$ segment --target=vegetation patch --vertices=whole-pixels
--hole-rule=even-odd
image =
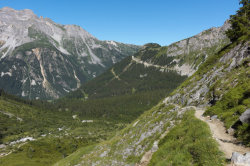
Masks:
[[[223,155],[219,150],[216,143],[213,139],[211,135],[210,130],[206,123],[203,122],[194,117],[194,111],[187,111],[184,115],[181,123],[176,126],[172,129],[170,131],[159,143],[159,150],[156,152],[154,154],[149,165],[152,166],[164,166],[168,165],[177,166],[201,165],[206,166],[221,166],[225,165]]]

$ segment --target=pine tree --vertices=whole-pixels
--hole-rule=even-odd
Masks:
[[[249,40],[250,32],[250,5],[249,5],[250,0],[241,0],[240,3],[242,5],[235,15],[231,15],[230,17],[231,29],[229,29],[226,33],[229,38],[231,41],[232,42],[239,40]]]

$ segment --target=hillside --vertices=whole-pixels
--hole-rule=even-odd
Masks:
[[[87,166],[163,166],[167,165],[186,166],[196,165],[203,166],[218,166],[229,165],[240,166],[249,164],[250,140],[250,77],[249,28],[250,24],[249,17],[249,2],[241,0],[242,7],[221,27],[209,29],[189,38],[172,44],[168,46],[161,46],[155,43],[149,43],[139,48],[137,52],[130,56],[124,56],[123,60],[111,66],[105,65],[107,70],[80,86],[77,90],[73,89],[64,97],[54,100],[25,100],[0,90],[0,165],[23,165]],[[44,49],[39,48],[32,50],[37,60],[47,60],[41,56]],[[102,66],[104,61],[93,61],[90,54],[90,65]],[[60,51],[59,45],[45,41],[51,46],[44,48],[48,50],[53,44],[53,49]],[[20,50],[12,50],[15,55],[21,56],[22,45]],[[43,70],[43,64],[33,61]],[[45,78],[42,85],[50,86]],[[10,57],[11,53],[2,58],[4,60]],[[73,69],[73,77],[78,77]],[[13,9],[5,8],[2,11],[8,11]],[[29,10],[22,11],[31,14]],[[68,62],[64,58],[61,62]],[[60,55],[68,55],[61,52]],[[46,51],[43,55],[48,55]],[[30,76],[34,75],[30,71]]]
[[[146,110],[152,107],[163,98],[169,94],[189,76],[188,71],[196,71],[198,66],[209,57],[215,53],[229,42],[229,39],[224,35],[229,26],[227,21],[222,27],[216,28],[212,28],[187,39],[175,43],[168,46],[161,46],[155,43],[150,43],[146,44],[135,54],[132,57],[128,57],[116,64],[99,76],[82,85],[79,89],[70,93],[65,97],[55,101],[55,105],[57,109],[64,109],[66,108],[88,117],[104,117],[130,123],[134,120]],[[184,51],[189,47],[189,52]],[[190,69],[186,71],[188,65]]]
[[[182,72],[185,70],[177,70],[178,67],[190,65],[193,71],[197,70],[198,66],[215,52],[229,42],[227,38],[223,33],[228,27],[227,22],[223,27],[217,28],[213,28],[183,41],[190,40],[200,44],[211,45],[211,48],[207,47],[202,50],[199,46],[196,51],[192,48],[190,54],[185,54],[181,51],[186,49],[186,46],[179,46],[179,50],[168,52],[182,42],[178,42],[170,46],[162,47],[157,44],[147,44],[140,49],[134,56],[128,57],[114,65],[108,70],[99,76],[81,86],[80,90],[70,93],[64,98],[49,103],[40,101],[22,101],[20,102],[8,97],[1,98],[3,115],[13,114],[13,117],[18,117],[24,119],[20,125],[15,127],[16,122],[13,122],[14,119],[7,116],[2,119],[3,126],[7,132],[2,135],[2,142],[3,148],[1,152],[3,156],[0,161],[4,166],[8,163],[15,164],[22,164],[31,165],[36,163],[51,165],[74,152],[81,147],[87,148],[89,152],[98,143],[111,138],[118,130],[122,129],[138,118],[144,112],[150,109],[155,110],[154,106],[163,98],[170,93],[190,75]],[[192,62],[185,59],[181,59],[186,56],[201,60]],[[22,146],[22,142],[17,141],[27,138],[33,139]],[[210,42],[204,39],[209,36],[213,38]],[[137,153],[142,155],[144,151],[142,149]],[[19,107],[22,110],[29,110],[27,113],[23,111],[19,111]],[[134,161],[140,157],[135,157],[130,160]],[[150,144],[146,143],[145,147],[149,148]],[[177,118],[174,113],[172,119]],[[161,64],[156,61],[157,57]],[[11,144],[16,141],[18,144]],[[192,41],[188,46],[192,46]],[[10,129],[15,128],[14,132]],[[207,56],[201,56],[202,53]],[[165,59],[170,59],[171,61]]]
[[[76,25],[62,25],[54,22],[48,18],[38,17],[30,10],[15,10],[4,6],[0,11],[0,87],[9,93],[29,99],[54,99],[63,96],[69,92],[78,89],[80,85],[97,76],[111,66],[126,57],[134,54],[140,47],[135,45],[125,44],[113,41],[101,41],[96,38],[80,27]]]
[[[239,142],[249,145],[249,125],[246,123],[238,123],[239,117],[249,106],[248,102],[249,80],[249,65],[248,42],[244,43],[232,44],[219,53],[213,56],[206,61],[195,74],[186,81],[169,97],[150,110],[146,112],[119,133],[112,139],[87,149],[83,148],[74,153],[55,165],[89,165],[93,164],[100,165],[129,165],[139,163],[148,152],[155,152],[152,158],[151,165],[157,165],[161,161],[163,157],[172,162],[178,165],[185,165],[189,162],[204,163],[201,165],[224,165],[225,161],[216,144],[212,138],[209,130],[206,124],[200,122],[194,118],[192,114],[187,110],[192,110],[191,106],[202,107],[206,109],[206,114],[212,115],[216,115],[225,122],[225,126],[229,128],[235,124],[238,124],[234,134],[238,137]],[[190,138],[201,139],[204,143],[190,144],[190,148],[184,149],[181,147],[187,145]],[[226,93],[218,93],[222,96],[216,96],[216,104],[210,105],[213,99],[212,90],[220,90]],[[176,139],[183,139],[185,145],[176,142]],[[228,105],[227,111],[219,109],[226,106]],[[176,153],[175,148],[177,148],[179,157],[175,158]],[[205,133],[209,135],[204,138],[200,137]],[[187,136],[185,131],[191,131]],[[203,88],[208,85],[212,88]],[[231,101],[234,105],[230,106]],[[197,125],[200,129],[196,129]],[[238,101],[241,103],[234,103]],[[199,154],[197,157],[195,154]]]
[[[90,147],[81,149],[56,164],[56,166],[65,165],[115,165],[135,165],[139,166],[152,165],[219,165],[225,165],[231,163],[237,165],[247,165],[249,161],[246,154],[233,153],[233,157],[227,155],[223,149],[219,148],[217,143],[222,142],[234,145],[238,147],[250,146],[249,128],[249,81],[249,69],[250,65],[249,52],[249,30],[240,26],[249,27],[249,19],[245,22],[240,22],[245,20],[246,15],[241,11],[250,6],[246,3],[236,14],[236,19],[232,16],[230,22],[237,21],[227,33],[232,33],[237,34],[237,37],[229,35],[231,43],[224,47],[216,53],[207,58],[205,62],[199,66],[198,70],[165,99],[158,103],[158,105],[145,112],[124,129],[119,132],[111,139]],[[194,117],[194,112],[198,112],[197,108],[204,110],[210,124],[217,121],[228,129],[224,134],[230,135],[236,137],[235,141],[229,140],[217,140],[211,136],[213,131],[207,122],[203,122]],[[244,153],[249,151],[249,148],[245,148]],[[196,116],[203,120],[200,116]]]

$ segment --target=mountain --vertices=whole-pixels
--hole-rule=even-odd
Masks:
[[[68,157],[57,163],[56,165],[135,165],[139,166],[146,165],[163,165],[167,164],[178,165],[186,165],[189,163],[200,165],[225,165],[225,160],[223,155],[219,150],[211,135],[209,126],[194,117],[194,108],[205,109],[205,114],[211,116],[215,115],[223,122],[228,131],[234,130],[239,145],[239,142],[249,146],[249,123],[240,120],[242,115],[249,107],[249,70],[249,41],[244,42],[232,43],[225,47],[215,54],[210,56],[199,68],[196,72],[177,88],[171,95],[160,102],[154,107],[143,114],[124,129],[116,134],[116,136],[109,140],[88,148],[82,148]]]
[[[57,109],[67,109],[78,112],[80,114],[89,117],[103,117],[121,122],[130,123],[141,115],[146,110],[152,107],[163,98],[170,94],[175,89],[186,79],[190,76],[189,72],[193,72],[207,59],[229,43],[229,39],[226,37],[225,32],[229,26],[227,21],[223,26],[218,28],[212,28],[200,33],[197,35],[172,44],[168,46],[161,46],[155,43],[150,43],[146,44],[136,53],[132,56],[128,57],[114,65],[102,74],[84,84],[77,90],[69,93],[65,97],[55,101],[55,105]],[[189,52],[185,50],[189,47]]]
[[[140,47],[135,45],[125,44],[113,41],[101,41],[96,38],[80,27],[76,25],[64,25],[58,24],[47,18],[37,17],[32,11],[27,9],[18,11],[4,6],[0,11],[0,87],[9,93],[30,99],[54,99],[63,96],[69,92],[80,87],[80,85],[97,76],[111,66],[125,57],[133,55]]]
[[[140,156],[151,145],[146,141],[151,141],[160,134],[147,133],[147,130],[160,123],[163,127],[168,125],[169,115],[168,111],[173,109],[177,112],[180,109],[169,107],[163,110],[164,116],[158,112],[154,112],[159,108],[154,106],[163,98],[168,95],[184,81],[190,77],[189,71],[195,72],[201,64],[224,46],[229,43],[229,39],[224,35],[225,30],[229,27],[227,21],[224,26],[210,29],[190,38],[175,43],[168,46],[163,46],[153,43],[149,43],[140,48],[138,52],[131,56],[126,57],[109,68],[108,70],[82,85],[78,90],[71,92],[64,97],[49,103],[45,101],[36,100],[30,101],[25,101],[18,99],[4,96],[0,97],[2,126],[1,141],[2,145],[1,152],[0,164],[5,165],[17,164],[44,165],[51,165],[64,158],[63,163],[73,156],[75,156],[74,152],[79,148],[79,155],[83,152],[79,147],[84,147],[84,152],[91,151],[101,142],[105,145],[104,141],[114,136],[117,131],[123,129],[123,133],[132,132],[126,136],[122,135],[124,143],[122,155],[129,158],[129,160],[137,162],[138,156],[130,157],[130,147],[126,142],[131,140],[134,144],[135,137],[127,138],[136,133],[141,133],[141,141],[144,140],[145,144],[138,152]],[[118,131],[118,136],[113,137],[111,144],[116,144],[121,138]],[[173,120],[177,117],[174,112],[171,116]],[[154,131],[160,132],[162,129],[157,127]],[[16,117],[21,118],[22,122],[17,121]],[[149,113],[144,113],[147,110],[154,110]],[[116,160],[116,156],[113,156],[112,162]],[[99,155],[105,157],[106,152]],[[150,139],[143,139],[151,135]],[[116,151],[120,153],[120,146]],[[121,161],[121,165],[127,162]],[[20,140],[25,140],[25,142],[20,142]],[[137,145],[142,145],[139,141]],[[20,125],[15,126],[16,122]],[[110,165],[108,161],[106,165]],[[147,118],[144,119],[145,114]]]
[[[229,43],[229,39],[226,37],[225,32],[231,25],[227,22],[221,27],[208,29],[192,37],[180,41],[167,46],[161,46],[155,43],[150,43],[146,44],[136,53],[132,56],[125,59],[111,67],[104,73],[83,85],[79,89],[68,94],[66,98],[100,98],[110,96],[116,96],[138,92],[159,90],[165,93],[166,96],[168,91],[169,92],[174,89],[185,79],[193,74],[206,59],[217,52],[227,44]]]
[[[237,13],[237,15],[231,17],[232,28],[227,33],[231,42],[221,48],[216,52],[207,57],[204,62],[199,65],[197,70],[185,81],[167,97],[162,100],[154,107],[145,112],[125,128],[120,131],[111,139],[93,146],[83,147],[76,152],[55,164],[55,166],[72,165],[83,166],[94,165],[110,165],[114,166],[123,165],[150,166],[173,165],[194,165],[215,166],[232,165],[249,165],[250,127],[249,119],[250,97],[250,81],[249,32],[249,16],[243,11],[250,6],[245,0],[240,2],[244,4]],[[216,137],[219,135],[226,135],[226,137]],[[204,116],[197,115],[204,112]],[[160,47],[155,44],[154,47]]]
[[[163,165],[188,165],[221,166],[227,164],[234,149],[231,145],[236,146],[242,152],[243,145],[250,147],[249,106],[249,73],[250,62],[249,55],[249,38],[247,28],[242,28],[243,23],[239,25],[243,32],[239,31],[237,23],[230,27],[231,20],[221,27],[209,29],[197,35],[172,44],[168,46],[161,46],[155,43],[144,44],[133,56],[126,57],[95,78],[87,82],[75,91],[68,93],[65,97],[52,101],[30,100],[26,101],[4,93],[0,91],[0,165],[53,165],[57,166],[66,165],[84,166],[93,165],[110,165],[114,166],[129,165],[141,166],[150,165],[154,166]],[[220,127],[224,129],[215,131],[221,134],[235,135],[234,140],[214,137],[214,129]],[[238,34],[236,39],[224,34],[234,34],[235,28]],[[227,145],[223,148],[218,146],[221,142]],[[225,149],[229,152],[229,156],[222,153]],[[214,127],[207,126],[213,122]],[[204,110],[205,116],[201,116]]]

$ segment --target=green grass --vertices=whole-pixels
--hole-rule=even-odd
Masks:
[[[147,137],[143,140],[139,142],[139,145],[136,145],[136,143],[140,138],[142,134],[147,132],[153,128],[161,122],[163,122],[163,132],[169,125],[169,119],[175,119],[177,115],[177,112],[169,111],[175,107],[172,105],[165,106],[164,104],[159,104],[148,111],[144,112],[137,120],[130,124],[125,128],[120,131],[113,137],[109,140],[100,143],[93,146],[84,147],[62,160],[56,163],[55,166],[68,165],[74,165],[80,163],[84,163],[84,165],[90,165],[95,162],[100,162],[99,165],[110,165],[114,161],[133,164],[137,163],[141,158],[143,154],[143,151],[137,154],[135,152],[138,146],[144,147],[146,152],[148,150],[152,147],[154,141],[160,137],[160,133],[156,132],[152,135]],[[123,150],[130,147],[134,150],[130,155],[124,158],[123,154]],[[104,157],[99,157],[104,151],[108,151],[108,155]],[[132,125],[138,120],[136,127]],[[154,114],[154,116],[151,115]]]
[[[56,110],[48,107],[53,105],[48,103],[46,108],[43,104],[38,101],[28,101],[20,99],[14,96],[8,95],[0,91],[0,144],[7,144],[7,149],[0,149],[0,153],[8,153],[10,150],[14,152],[5,157],[0,157],[0,165],[4,165],[8,166],[15,165],[51,165],[59,160],[60,160],[74,152],[81,147],[88,146],[108,139],[114,135],[116,131],[124,127],[126,124],[122,122],[118,121],[107,120],[105,117],[97,119],[98,118],[91,118],[94,122],[89,124],[81,123],[81,120],[91,119],[85,116],[70,110]],[[34,141],[30,141],[21,147],[19,143],[15,145],[9,145],[10,142],[20,139],[27,136],[37,139]],[[71,118],[73,115],[77,115],[76,119]],[[14,115],[10,118],[6,113]],[[23,120],[21,121],[17,120],[17,116]],[[58,128],[63,128],[63,130],[59,132]],[[37,104],[41,104],[39,109]],[[45,137],[41,136],[45,134]]]
[[[78,164],[81,161],[81,157],[84,155],[89,153],[92,152],[95,146],[91,145],[80,149],[73,154],[75,155],[70,155],[66,160],[69,165],[74,165]],[[65,159],[63,160],[61,160],[55,164],[53,165],[56,166],[64,166],[65,164]]]
[[[199,165],[208,166],[220,166],[224,165],[224,161],[223,154],[219,151],[218,146],[214,139],[212,138],[209,127],[206,123],[201,121],[194,117],[194,111],[189,111],[185,113],[181,123],[174,127],[159,143],[159,150],[153,154],[153,156],[149,165],[152,166],[185,166],[194,165],[201,166]]]
[[[38,166],[51,165],[56,161],[60,160],[72,153],[79,147],[77,146],[84,146],[84,145],[83,141],[71,138],[65,138],[67,137],[63,138],[44,138],[37,141],[31,141],[17,149],[11,154],[5,157],[0,159],[0,165],[11,166],[23,165]],[[87,143],[85,140],[85,144]]]

